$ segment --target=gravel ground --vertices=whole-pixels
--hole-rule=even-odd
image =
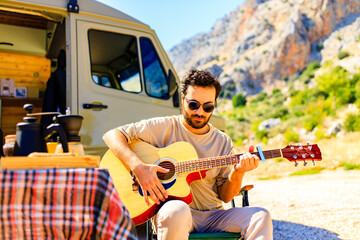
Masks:
[[[250,176],[244,180],[249,184],[253,184],[254,188],[249,193],[250,205],[263,207],[269,210],[272,216],[274,227],[274,239],[277,240],[311,240],[324,240],[343,239],[360,240],[360,170],[355,170],[347,171],[340,168],[336,170],[324,170],[320,174],[286,177],[273,180],[258,180],[254,177]],[[240,207],[240,198],[236,199]]]

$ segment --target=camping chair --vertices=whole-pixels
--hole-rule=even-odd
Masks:
[[[220,232],[217,232],[213,233],[190,233],[189,235],[189,239],[194,240],[218,240],[223,239],[232,240],[232,239],[236,240],[240,238],[243,239],[240,233]],[[247,185],[243,187],[242,187],[238,195],[236,196],[242,195],[242,207],[244,207],[249,206],[248,193],[248,191],[252,189],[254,185]],[[156,235],[153,230],[150,221],[146,221],[147,231],[147,235],[148,240],[151,240],[156,239]],[[232,207],[235,207],[235,201],[234,198],[231,202]]]

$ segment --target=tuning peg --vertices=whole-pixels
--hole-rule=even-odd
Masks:
[[[315,162],[316,161],[312,160],[313,166],[315,166]]]
[[[316,156],[313,154],[309,155],[313,158]]]
[[[297,155],[293,155],[293,159],[297,159]]]
[[[298,165],[298,164],[295,160],[295,165],[293,166],[297,167]]]
[[[305,160],[304,162],[304,166],[307,166],[307,162]]]
[[[303,157],[301,158],[306,158],[306,155],[304,154],[300,155]]]

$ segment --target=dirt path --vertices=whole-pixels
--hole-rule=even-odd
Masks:
[[[317,240],[347,239],[356,240],[360,239],[360,170],[354,170],[348,171],[341,169],[335,170],[324,170],[320,174],[301,176],[286,177],[273,180],[257,180],[257,178],[251,176],[246,179],[247,184],[254,184],[254,188],[250,192],[250,205],[264,207],[270,211],[273,219],[274,227],[274,240],[281,240],[289,239],[294,240]],[[236,200],[240,203],[240,198]]]

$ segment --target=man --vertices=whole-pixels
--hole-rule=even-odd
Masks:
[[[212,126],[208,122],[216,105],[216,100],[220,93],[221,86],[215,77],[206,71],[190,70],[182,80],[182,96],[183,115],[150,119],[127,125],[111,130],[104,135],[104,140],[113,152],[135,175],[144,193],[145,202],[149,204],[149,198],[158,204],[169,196],[157,177],[156,172],[165,173],[169,171],[156,165],[146,164],[139,159],[129,146],[132,141],[140,139],[157,147],[165,147],[177,141],[185,141],[191,143],[197,151],[199,158],[220,156],[232,154],[233,148],[231,139],[225,134]],[[240,189],[244,173],[257,168],[259,160],[257,156],[247,153],[242,155],[238,164],[230,167],[212,169],[207,171],[205,177],[191,183],[190,187],[193,198],[192,202],[188,205],[182,201],[176,200],[167,201],[160,209],[156,215],[156,223],[158,239],[188,239],[189,232],[217,232],[221,231],[240,232],[248,239],[272,239],[272,222],[269,213],[265,209],[253,207],[222,209],[222,202],[230,202]]]

